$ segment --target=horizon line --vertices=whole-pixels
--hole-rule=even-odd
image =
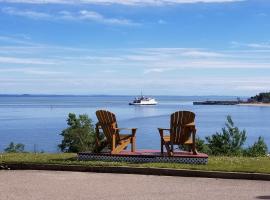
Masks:
[[[0,92],[0,96],[141,96],[137,94],[29,94],[25,93],[25,94],[20,93],[8,94],[1,94]],[[210,95],[212,94],[206,95],[170,95],[156,94],[153,94],[149,95],[142,95],[145,96],[170,96],[193,97],[209,97],[213,96],[218,97],[247,97],[249,96],[235,95]]]

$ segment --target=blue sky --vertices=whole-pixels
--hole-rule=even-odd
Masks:
[[[39,94],[139,94],[142,90],[144,94],[157,95],[228,95],[247,96],[270,90],[270,0],[264,0],[119,0],[0,0],[0,94],[22,93]]]

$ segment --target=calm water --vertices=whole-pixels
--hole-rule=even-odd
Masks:
[[[137,148],[159,149],[159,143],[160,141],[157,127],[163,127],[165,128],[169,126],[169,117],[170,113],[180,110],[189,110],[196,113],[197,134],[202,138],[221,130],[224,125],[227,115],[231,115],[236,125],[247,130],[248,136],[247,144],[251,145],[261,134],[270,148],[270,107],[236,106],[220,106],[192,105],[192,101],[212,99],[232,99],[229,97],[162,97],[155,96],[159,103],[157,106],[129,106],[128,102],[134,98],[130,96],[34,96],[20,96],[14,97],[0,96],[0,152],[12,141],[16,143],[24,143],[27,151],[38,151],[55,152],[59,151],[57,147],[61,140],[59,134],[66,126],[66,119],[69,112],[80,114],[88,114],[96,123],[95,111],[98,109],[106,109],[112,111],[117,115],[118,121],[120,127],[138,127],[137,138]]]

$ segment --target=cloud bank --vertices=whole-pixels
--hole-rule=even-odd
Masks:
[[[9,15],[14,16],[24,17],[37,20],[65,20],[93,22],[106,24],[117,25],[129,26],[140,25],[139,23],[136,23],[130,20],[121,18],[113,18],[107,17],[97,12],[93,11],[85,10],[81,10],[77,12],[72,12],[63,10],[56,13],[48,13],[30,10],[20,10],[16,8],[10,7],[5,7],[1,9],[1,12]]]
[[[244,0],[0,0],[0,2],[11,3],[18,3],[39,4],[96,4],[107,5],[116,4],[134,6],[155,6],[168,5],[181,4],[202,3],[226,3],[235,2],[246,1]]]

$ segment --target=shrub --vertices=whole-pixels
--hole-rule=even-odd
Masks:
[[[95,145],[96,135],[92,121],[86,114],[80,115],[79,114],[78,119],[75,114],[71,113],[70,112],[67,120],[68,128],[64,129],[60,135],[64,137],[63,138],[62,142],[57,146],[64,152],[75,152],[92,151],[95,149]]]
[[[243,151],[242,147],[246,140],[246,132],[245,130],[241,131],[237,128],[239,127],[234,126],[234,122],[232,120],[231,116],[227,116],[227,121],[224,128],[222,128],[222,132],[218,132],[215,134],[211,136],[206,137],[207,143],[208,141],[208,146],[211,150],[212,155],[233,155],[235,156],[240,155],[244,152]]]
[[[266,156],[268,152],[268,149],[266,143],[265,143],[263,138],[260,136],[256,142],[251,146],[247,148],[244,152],[244,155],[247,156],[257,157],[260,156]]]
[[[206,144],[204,140],[198,137],[196,139],[196,148],[198,152],[209,154],[212,154],[211,150],[208,145],[209,144]]]
[[[7,153],[20,153],[24,152],[24,149],[25,145],[20,143],[16,144],[13,142],[11,142],[8,147],[3,150]]]
[[[195,140],[196,146],[196,150],[201,153],[211,154],[211,151],[208,145],[209,144],[206,144],[204,140],[198,137],[197,136]],[[191,146],[183,145],[179,145],[178,147],[180,150],[189,151],[191,150]]]

